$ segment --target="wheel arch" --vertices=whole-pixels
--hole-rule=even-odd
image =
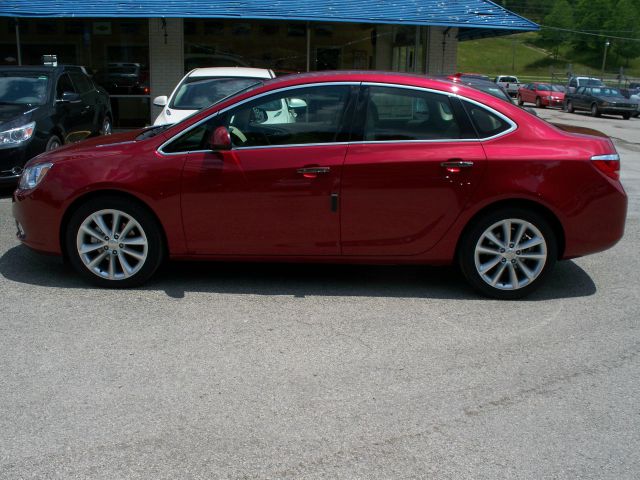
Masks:
[[[84,193],[72,201],[72,202],[66,209],[60,222],[59,235],[58,239],[62,253],[63,258],[66,260],[68,256],[65,239],[65,233],[70,220],[74,212],[84,203],[90,200],[102,197],[117,197],[126,199],[137,204],[146,210],[152,217],[158,226],[162,239],[164,254],[168,253],[168,239],[163,225],[155,211],[145,202],[138,197],[130,193],[115,189],[103,189]]]
[[[549,223],[556,237],[557,243],[557,247],[558,259],[563,258],[565,249],[565,231],[558,217],[547,207],[537,202],[526,199],[505,199],[487,205],[479,210],[469,219],[460,234],[456,243],[455,258],[458,258],[460,248],[462,240],[478,219],[491,212],[504,208],[520,208],[533,211],[543,216]]]

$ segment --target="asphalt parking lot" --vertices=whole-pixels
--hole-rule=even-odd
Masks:
[[[169,264],[145,288],[123,291],[90,288],[58,260],[33,254],[18,244],[7,196],[0,201],[0,478],[14,478],[389,479],[411,478],[634,479],[640,477],[640,257],[638,253],[640,198],[640,119],[597,118],[539,109],[541,117],[599,129],[612,136],[622,156],[622,178],[630,199],[627,232],[620,244],[603,253],[559,264],[548,284],[525,301],[503,302],[479,298],[451,268],[216,264]]]

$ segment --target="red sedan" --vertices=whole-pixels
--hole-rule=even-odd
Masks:
[[[479,291],[498,298],[518,298],[532,291],[546,278],[556,261],[609,249],[623,236],[627,199],[619,179],[619,157],[610,139],[562,131],[505,101],[453,82],[400,74],[331,72],[286,77],[261,83],[205,109],[178,124],[98,138],[43,154],[30,161],[14,195],[13,210],[21,242],[38,251],[66,256],[81,275],[101,286],[128,287],[147,281],[165,258],[199,260],[446,264],[458,263],[469,282]]]
[[[565,90],[563,86],[540,83],[532,83],[523,85],[518,89],[517,102],[521,106],[525,103],[533,103],[539,108],[543,108],[547,106],[551,106],[562,107],[563,105],[565,94]]]

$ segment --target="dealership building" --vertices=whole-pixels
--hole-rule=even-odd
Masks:
[[[169,94],[186,71],[196,67],[213,66],[246,66],[271,68],[279,75],[298,72],[335,69],[369,69],[401,71],[435,75],[455,72],[458,41],[537,30],[536,24],[486,0],[405,0],[401,2],[384,0],[182,0],[105,0],[93,3],[79,0],[1,0],[0,6],[0,65],[40,64],[43,55],[57,55],[59,63],[83,65],[111,94],[115,127],[126,128],[148,125],[160,110],[152,105],[152,97]]]

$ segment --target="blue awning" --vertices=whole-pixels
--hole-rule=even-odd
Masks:
[[[0,16],[22,18],[118,18],[219,18],[236,19],[291,20],[321,22],[336,22],[457,27],[461,39],[539,30],[538,25],[488,0],[261,0],[105,0],[94,2],[83,0],[1,0],[0,5]]]

